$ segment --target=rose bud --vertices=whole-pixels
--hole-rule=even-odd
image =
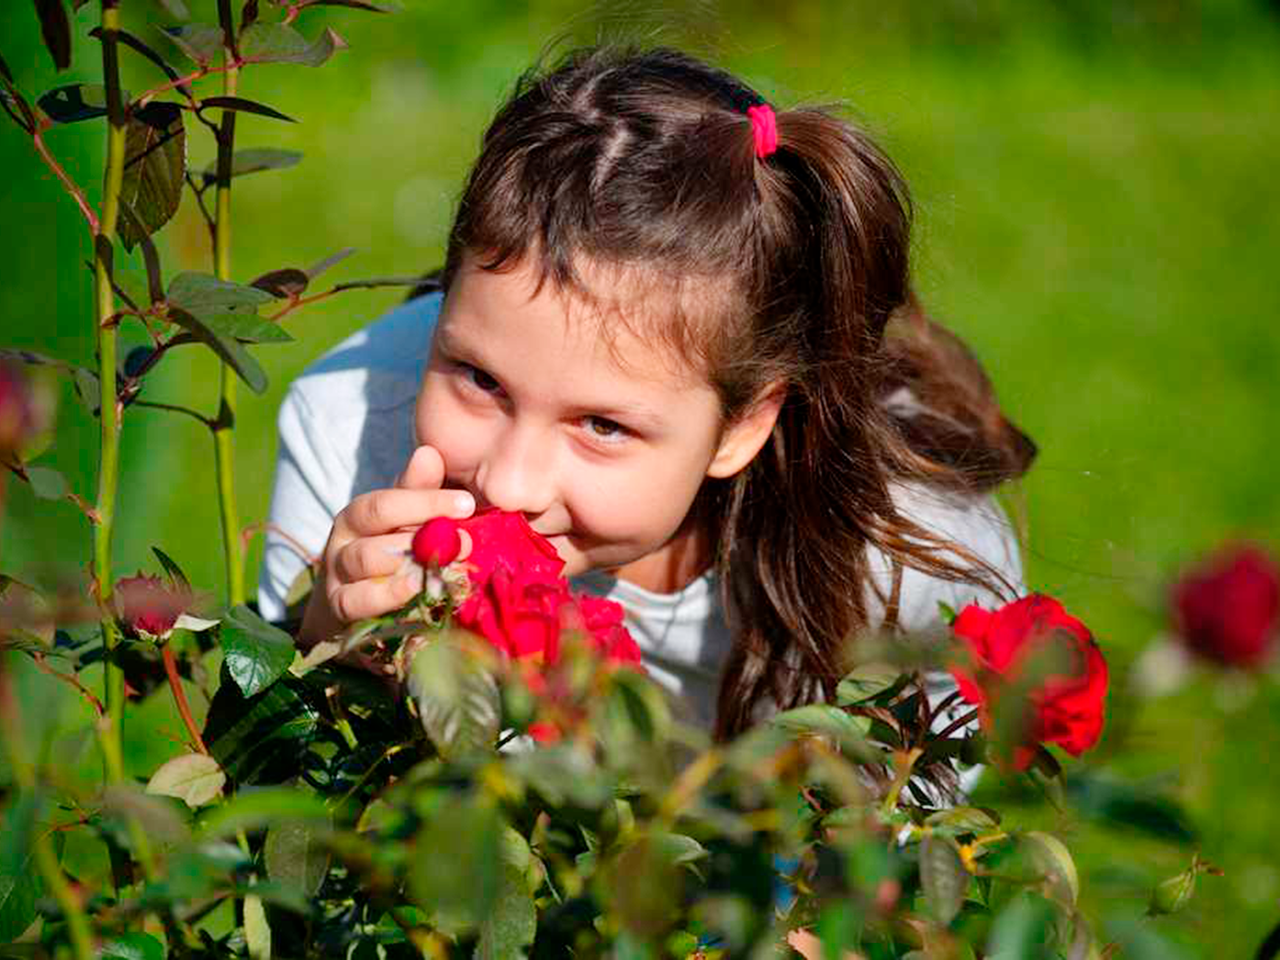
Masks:
[[[122,579],[115,585],[115,602],[119,618],[131,632],[148,639],[165,639],[172,631],[177,621],[190,603],[192,597],[184,591],[171,589],[157,576],[148,576],[140,573],[134,577]]]
[[[1010,761],[1016,770],[1028,768],[1040,743],[1055,743],[1076,757],[1096,744],[1102,731],[1108,680],[1107,663],[1085,624],[1067,613],[1057,599],[1033,594],[990,612],[974,604],[962,609],[951,629],[964,648],[965,658],[951,669],[963,700],[979,707],[979,719],[987,734],[999,733],[995,717],[1013,717],[1021,723],[1013,738]]]
[[[444,567],[456,559],[461,550],[461,541],[458,524],[454,520],[443,517],[438,517],[429,521],[419,528],[413,537],[411,549],[414,559],[424,567]]]
[[[1280,620],[1280,573],[1275,562],[1259,547],[1246,545],[1223,550],[1185,573],[1173,588],[1173,604],[1177,632],[1191,650],[1199,655],[1222,664],[1248,668],[1258,667],[1267,657],[1277,633],[1277,625]]]

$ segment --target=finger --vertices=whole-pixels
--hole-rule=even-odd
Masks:
[[[407,489],[439,489],[443,483],[445,475],[445,466],[441,454],[433,447],[426,445],[416,447],[407,465],[396,482],[397,487]]]
[[[346,532],[355,537],[375,536],[417,526],[438,515],[460,519],[467,517],[474,511],[475,503],[470,493],[458,490],[426,490],[393,489],[375,491],[358,497],[339,514]]]
[[[407,532],[355,539],[338,549],[332,559],[331,569],[340,585],[376,577],[389,576],[401,573],[410,550],[412,535]]]
[[[379,577],[339,586],[330,590],[329,596],[331,607],[340,620],[347,623],[384,614],[404,606],[422,589],[423,574],[420,567],[412,566],[403,576]]]

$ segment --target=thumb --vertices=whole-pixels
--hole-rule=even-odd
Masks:
[[[428,445],[423,445],[416,448],[403,471],[397,479],[395,486],[402,489],[438,489],[442,486],[445,475],[445,467],[443,459],[438,450]]]

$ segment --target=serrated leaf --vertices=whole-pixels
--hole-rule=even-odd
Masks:
[[[304,683],[287,676],[254,698],[245,698],[234,682],[224,679],[210,706],[204,733],[205,743],[229,776],[242,783],[278,783],[298,774],[306,747],[316,737],[320,712]]]
[[[497,680],[481,658],[442,636],[422,647],[415,655],[409,670],[408,687],[424,730],[439,754],[447,759],[494,748],[501,717],[501,697]]]
[[[301,295],[307,289],[310,279],[307,273],[297,268],[281,268],[262,275],[251,281],[251,285],[266,292],[279,299],[285,299]]]
[[[302,821],[287,820],[273,825],[268,830],[264,852],[267,874],[274,881],[298,888],[306,898],[314,897],[319,890],[326,876],[331,858],[330,850],[319,841],[324,832],[313,823]]]
[[[224,36],[221,27],[205,24],[191,24],[182,26],[164,28],[163,32],[188,57],[202,67],[207,66],[216,60],[222,52]]]
[[[220,627],[220,639],[224,654],[224,666],[245,697],[252,697],[273,683],[287,671],[294,658],[294,643],[289,634],[269,624],[246,606],[239,604],[230,610]]]
[[[1061,902],[1074,906],[1079,896],[1079,881],[1077,869],[1069,850],[1057,837],[1038,831],[1024,833],[1020,840],[1036,868],[1043,873],[1045,891]]]
[[[984,809],[973,807],[957,807],[939,811],[926,818],[926,824],[936,829],[941,828],[952,834],[964,833],[981,834],[995,829],[998,825],[999,821]]]
[[[106,89],[102,85],[81,83],[59,87],[45,93],[37,100],[37,104],[51,120],[57,123],[67,124],[107,116],[106,97]]]
[[[847,675],[839,682],[836,693],[836,702],[841,705],[850,705],[865,702],[890,689],[902,678],[902,670],[896,666],[885,664],[867,664],[859,667]]]
[[[964,901],[969,883],[969,875],[952,843],[942,837],[930,835],[923,839],[920,846],[919,861],[922,887],[930,910],[940,924],[947,925],[957,914]]]
[[[71,27],[69,17],[63,0],[35,0],[36,11],[40,21],[42,38],[58,70],[66,69],[71,63]]]
[[[409,874],[409,889],[415,902],[432,915],[432,925],[451,933],[473,928],[492,911],[504,883],[503,823],[492,803],[484,798],[470,795],[447,796],[426,820],[415,839],[415,848],[424,854],[413,859]]]
[[[157,939],[149,934],[138,932],[131,932],[116,935],[104,940],[100,948],[99,956],[104,960],[111,958],[115,960],[165,960],[165,950],[163,944]]]
[[[525,949],[533,943],[537,929],[537,913],[533,897],[528,889],[522,871],[512,864],[505,861],[501,866],[497,896],[490,910],[485,913],[479,927],[479,939],[474,955],[477,960],[522,960],[526,955]]]
[[[298,164],[304,156],[301,152],[278,148],[251,148],[234,151],[232,158],[231,176],[235,177],[268,170],[288,168]],[[216,182],[217,176],[217,165],[216,161],[209,164],[201,174],[206,185]]]
[[[38,498],[46,500],[61,500],[68,494],[69,488],[66,480],[61,473],[52,468],[40,466],[30,466],[25,468],[26,477],[30,484],[32,491]]]
[[[226,96],[204,97],[201,101],[200,109],[215,108],[249,113],[290,122],[296,122],[293,118],[269,106],[240,97]]]
[[[120,198],[132,216],[120,216],[120,239],[128,249],[159,229],[173,217],[180,205],[186,166],[186,133],[181,109],[174,103],[154,102],[132,112],[126,132],[125,165]]]
[[[272,296],[254,287],[219,279],[209,274],[187,271],[183,271],[171,280],[166,296],[168,303],[201,317],[211,313],[254,311],[258,307],[272,301]]]
[[[317,67],[326,62],[336,51],[347,47],[346,42],[330,28],[326,29],[316,41],[310,42],[292,27],[277,23],[255,23],[242,34],[239,43],[241,56],[247,62],[269,63],[276,62],[291,62]]]
[[[213,757],[203,754],[193,753],[174,758],[165,763],[152,776],[145,789],[148,794],[168,796],[183,800],[192,810],[204,806],[219,796],[226,781],[226,775]]]
[[[122,823],[131,819],[137,822],[150,837],[160,843],[180,843],[189,838],[188,826],[169,802],[154,795],[149,795],[131,785],[118,784],[107,787],[103,794],[103,813]]]

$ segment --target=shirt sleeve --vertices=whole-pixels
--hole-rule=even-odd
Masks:
[[[279,621],[285,618],[287,596],[292,585],[311,559],[322,555],[335,516],[348,502],[352,466],[343,460],[329,442],[302,390],[295,384],[286,395],[278,416],[279,443],[258,592],[260,613],[266,620]]]

